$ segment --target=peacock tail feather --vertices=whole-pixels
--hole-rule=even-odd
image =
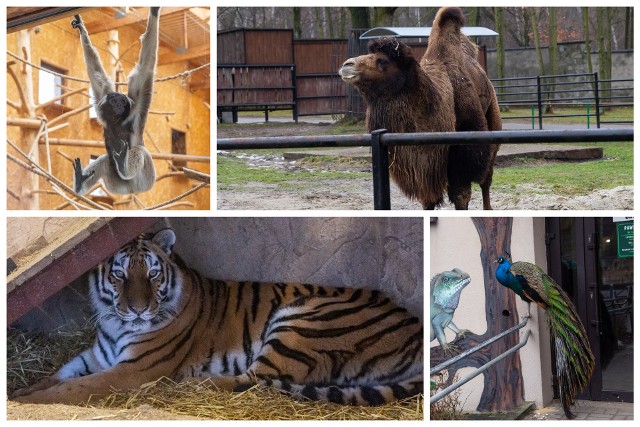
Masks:
[[[556,282],[537,265],[525,262],[516,262],[512,264],[502,257],[497,261],[500,265],[496,273],[496,277],[501,284],[515,290],[526,302],[534,302],[546,311],[547,324],[556,348],[555,360],[558,379],[558,388],[565,415],[570,419],[576,418],[570,409],[576,398],[577,394],[585,388],[591,377],[595,364],[595,359],[591,350],[586,331],[569,296],[558,286]]]

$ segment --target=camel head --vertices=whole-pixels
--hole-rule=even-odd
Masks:
[[[412,78],[418,70],[420,65],[415,59],[411,50],[408,46],[394,38],[388,37],[374,40],[369,43],[368,54],[348,59],[339,70],[339,74],[344,81],[355,86],[366,96],[375,91],[379,94],[394,94],[406,87],[407,82],[416,80]]]

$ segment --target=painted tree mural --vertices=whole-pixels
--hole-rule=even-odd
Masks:
[[[465,337],[455,341],[455,345],[462,351],[467,350],[519,323],[516,306],[515,294],[495,281],[495,260],[501,255],[510,252],[511,237],[513,218],[471,218],[477,231],[481,244],[480,258],[483,266],[486,308],[485,312],[487,329],[481,336],[470,331]],[[484,372],[484,386],[481,398],[477,408],[478,411],[501,411],[513,409],[524,401],[524,392],[520,354],[516,352]],[[453,378],[457,370],[466,367],[476,368],[482,366],[518,343],[519,335],[512,333],[491,345],[456,363],[448,368],[448,378]],[[446,358],[440,346],[430,348],[430,362],[433,367]]]

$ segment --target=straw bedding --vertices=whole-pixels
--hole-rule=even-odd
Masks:
[[[165,379],[144,385],[138,390],[127,392],[117,392],[87,407],[60,405],[23,405],[9,401],[7,408],[7,419],[208,419],[231,420],[281,420],[288,419],[311,420],[371,420],[375,419],[420,420],[424,418],[423,397],[419,396],[377,407],[362,407],[346,406],[320,402],[296,400],[272,388],[256,386],[241,393],[232,393],[212,390],[201,385],[189,383],[180,384]],[[79,328],[72,331],[51,333],[47,336],[11,330],[7,331],[7,391],[9,395],[14,391],[56,371],[59,367],[83,349],[91,345],[94,336],[85,329]]]

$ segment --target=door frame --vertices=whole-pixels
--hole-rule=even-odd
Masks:
[[[598,234],[596,228],[596,217],[585,217],[583,218],[574,218],[574,233],[576,256],[576,267],[577,279],[571,295],[579,316],[585,327],[595,358],[595,367],[591,380],[584,391],[578,396],[583,399],[603,401],[618,401],[633,402],[633,391],[603,390],[602,380],[600,336],[600,323],[598,307],[599,290],[598,285]],[[561,239],[560,218],[545,218],[545,241],[547,253],[547,272],[563,289],[561,263]],[[558,396],[555,366],[553,366],[554,382],[554,396]]]

